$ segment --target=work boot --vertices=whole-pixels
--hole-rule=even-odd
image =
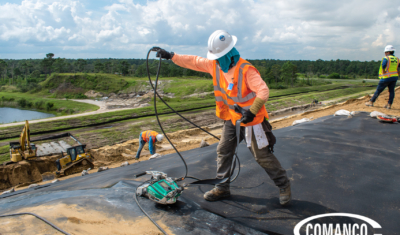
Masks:
[[[280,198],[279,196],[280,204],[283,205],[287,205],[291,200],[291,190],[290,186],[289,186],[285,188],[281,188],[279,189],[280,191]]]
[[[371,101],[369,101],[364,104],[367,106],[373,106],[373,102]]]
[[[391,104],[386,104],[384,107],[384,108],[389,109],[391,109]]]
[[[230,196],[230,192],[229,190],[227,191],[221,190],[217,188],[213,188],[213,189],[209,191],[204,194],[204,199],[208,201],[216,201],[220,199],[225,198]]]

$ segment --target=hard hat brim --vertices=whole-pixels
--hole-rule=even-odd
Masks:
[[[207,55],[207,59],[211,60],[215,60],[220,58],[225,55],[235,46],[237,41],[237,37],[233,35],[232,34],[232,39],[233,39],[231,43],[226,49],[219,53],[213,54],[215,53],[208,52]]]

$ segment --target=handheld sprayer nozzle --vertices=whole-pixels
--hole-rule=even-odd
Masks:
[[[158,51],[162,48],[158,47],[153,47],[152,46],[151,51]]]

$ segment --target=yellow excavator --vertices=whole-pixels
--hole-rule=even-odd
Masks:
[[[23,160],[33,160],[37,158],[37,150],[35,144],[31,143],[30,139],[30,135],[29,124],[27,120],[20,136],[19,142],[10,142],[10,157],[11,163],[19,162]]]

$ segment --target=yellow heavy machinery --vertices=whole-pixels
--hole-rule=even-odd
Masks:
[[[33,160],[37,158],[37,150],[35,144],[31,143],[30,139],[30,135],[29,124],[27,120],[20,136],[19,142],[10,142],[10,157],[11,163],[19,162],[23,160]]]
[[[94,168],[94,164],[92,163],[93,159],[91,155],[85,151],[85,149],[86,145],[83,145],[78,141],[74,138],[80,145],[79,146],[75,146],[67,149],[67,156],[64,156],[56,161],[56,165],[58,170],[56,174],[60,176],[63,175],[65,176],[80,172],[89,168],[93,169]]]

